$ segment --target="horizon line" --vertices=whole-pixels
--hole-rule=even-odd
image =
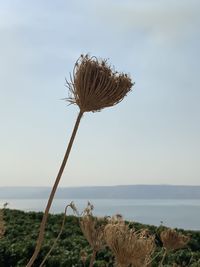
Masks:
[[[75,188],[92,187],[114,187],[135,186],[176,186],[194,187],[194,186],[196,187],[200,186],[200,184],[196,185],[196,184],[162,184],[118,184],[114,185],[84,185],[64,186],[60,186],[57,188]],[[0,188],[10,188],[14,187],[19,188],[19,187],[24,188],[30,187],[35,188],[50,188],[53,186],[45,185],[11,185],[0,185]]]

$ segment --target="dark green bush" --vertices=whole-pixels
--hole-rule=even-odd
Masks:
[[[33,253],[40,223],[43,213],[41,212],[26,212],[15,210],[5,209],[4,214],[6,225],[6,232],[4,237],[0,241],[0,267],[24,267]],[[83,236],[79,226],[78,218],[71,216],[67,216],[65,227],[58,242],[47,261],[45,266],[48,267],[71,267],[69,266],[79,267],[83,266],[80,259],[80,253],[83,248],[88,254],[88,258],[86,262],[86,266],[89,266],[89,259],[92,252],[90,246]],[[200,231],[182,231],[180,232],[192,236],[187,248],[182,249],[168,255],[165,260],[165,266],[172,266],[172,263],[176,263],[182,266],[200,267]],[[38,267],[41,262],[51,247],[54,239],[57,235],[60,229],[61,223],[63,218],[63,214],[56,215],[49,215],[44,244],[36,262],[34,266]],[[113,257],[109,249],[105,248],[98,253],[95,262],[94,267],[114,266]],[[162,244],[159,237],[160,230],[162,232],[162,227],[158,228],[154,226],[143,225],[138,223],[132,223],[131,226],[138,230],[145,227],[149,229],[150,233],[156,235],[157,250],[154,256],[161,251]],[[151,267],[157,267],[162,256],[162,252],[154,260]]]

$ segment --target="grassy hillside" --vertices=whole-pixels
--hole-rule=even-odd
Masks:
[[[4,209],[4,218],[6,225],[6,231],[4,237],[0,239],[0,267],[20,267],[25,266],[28,260],[32,255],[37,237],[38,230],[43,213],[41,212],[25,212],[16,210]],[[77,217],[73,216],[67,216],[65,227],[58,242],[46,263],[46,267],[66,267],[75,266],[73,267],[83,266],[81,259],[80,254],[83,249],[87,252],[87,258],[85,266],[89,266],[89,262],[92,251],[88,243],[82,234]],[[192,237],[186,248],[177,251],[167,256],[163,266],[172,266],[173,263],[177,263],[180,266],[191,266],[195,267],[200,266],[200,232],[194,231],[187,231],[179,230],[183,233]],[[48,224],[44,245],[34,266],[38,266],[50,248],[54,239],[59,232],[63,217],[63,213],[58,215],[49,215]],[[97,254],[97,257],[94,266],[102,266],[114,266],[113,257],[109,249],[105,248]],[[157,249],[154,256],[156,256],[161,249],[162,245],[159,236],[159,228],[152,226],[143,225],[135,223],[134,226],[137,229],[144,228],[148,228],[150,232],[156,234],[156,239]],[[152,265],[156,267],[161,258],[161,254],[156,257]]]

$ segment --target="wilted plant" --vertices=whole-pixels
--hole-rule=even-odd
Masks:
[[[82,231],[84,235],[91,247],[93,251],[92,256],[90,262],[90,267],[92,267],[96,256],[96,253],[105,246],[104,233],[104,229],[108,219],[104,218],[94,217],[92,212],[93,208],[93,204],[92,206],[88,201],[88,204],[81,217],[80,218],[80,226]]]
[[[190,239],[189,237],[177,232],[175,229],[167,228],[160,233],[160,237],[163,244],[164,249],[165,249],[162,259],[160,263],[160,266],[162,266],[165,258],[168,252],[179,249],[185,247]]]
[[[72,147],[75,136],[77,132],[80,121],[84,113],[90,111],[94,112],[99,111],[107,107],[113,106],[120,102],[126,95],[130,91],[133,84],[127,74],[117,72],[112,70],[110,66],[108,65],[106,60],[100,60],[95,57],[90,57],[87,55],[82,55],[77,61],[74,67],[73,76],[69,82],[67,80],[66,82],[71,94],[66,100],[72,104],[76,104],[80,109],[72,134],[65,154],[57,176],[48,200],[48,201],[40,227],[37,241],[36,245],[35,250],[27,266],[28,267],[32,266],[40,250],[44,237],[44,233],[48,215],[52,202],[64,169]]]
[[[144,267],[149,265],[151,256],[154,251],[155,245],[154,240],[154,236],[148,235],[142,230],[137,232],[133,229],[130,229],[128,225],[124,221],[120,220],[117,223],[116,218],[113,220],[111,220],[109,224],[105,227],[104,233],[105,235],[105,240],[107,244],[113,253],[115,257],[116,261],[116,267],[127,267],[131,265],[135,267]]]
[[[0,239],[4,236],[5,232],[5,224],[3,216],[3,211],[4,210],[0,209]]]

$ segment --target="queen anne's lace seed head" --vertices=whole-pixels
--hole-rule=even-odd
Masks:
[[[105,240],[107,244],[110,248],[114,255],[116,260],[116,265],[119,267],[123,267],[131,265],[135,267],[146,267],[150,261],[152,253],[153,253],[155,248],[154,237],[146,234],[146,231],[143,230],[136,233],[135,229],[130,229],[128,225],[121,219],[117,222],[116,217],[110,220],[110,223],[108,223],[104,230]]]
[[[80,226],[83,233],[88,242],[94,251],[98,251],[102,248],[103,248],[105,244],[104,237],[104,230],[107,220],[106,218],[96,217],[93,216],[92,211],[94,207],[88,201],[88,204],[80,218]]]
[[[185,247],[188,242],[190,238],[189,237],[177,232],[176,230],[169,228],[161,232],[160,237],[164,247],[167,251],[179,249]]]
[[[77,61],[74,67],[73,75],[72,76],[70,82],[66,81],[67,86],[70,90],[70,96],[66,100],[73,104],[77,104],[82,112],[87,112],[91,111],[94,112],[99,111],[104,108],[113,106],[120,102],[126,95],[130,91],[133,84],[130,77],[126,74],[117,72],[112,70],[110,66],[108,65],[106,60],[97,59],[96,57],[90,57],[87,55],[82,55]]]

